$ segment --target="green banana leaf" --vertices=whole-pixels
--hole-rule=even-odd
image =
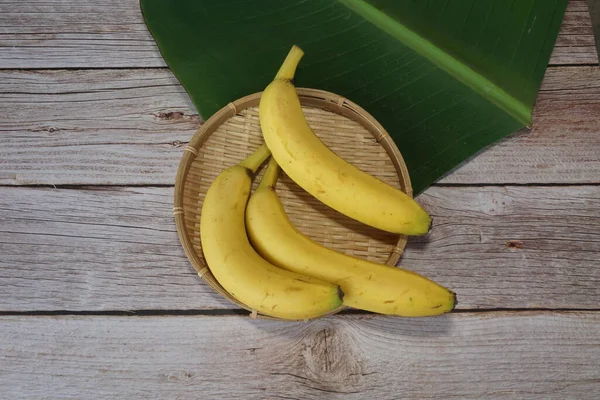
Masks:
[[[317,88],[337,93],[364,107],[388,130],[405,158],[415,192],[419,193],[435,181],[478,151],[510,133],[530,124],[532,108],[565,11],[567,0],[218,0],[140,0],[145,21],[168,65],[187,91],[202,117],[207,118],[230,101],[264,89],[271,80],[292,45],[298,44],[306,53],[296,76],[296,86]]]

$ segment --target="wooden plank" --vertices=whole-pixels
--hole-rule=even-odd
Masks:
[[[492,313],[488,314],[456,314],[440,318],[414,319],[355,316],[338,316],[307,323],[289,323],[231,317],[0,317],[0,383],[5,397],[11,399],[102,398],[301,399],[387,399],[408,398],[447,399],[451,398],[470,399],[538,398],[549,399],[597,399],[600,395],[600,313]]]
[[[81,310],[143,310],[214,309],[237,308],[217,295],[199,279],[184,255],[175,232],[172,216],[172,188],[109,187],[85,189],[69,189],[2,187],[0,191],[0,311]],[[423,274],[458,292],[460,309],[519,308],[564,308],[597,309],[600,302],[600,186],[567,187],[434,187],[418,198],[434,218],[433,231],[428,237],[411,239],[400,265]]]
[[[568,4],[564,19],[560,29],[550,61],[551,65],[598,64],[598,55],[595,46],[593,31],[588,5],[585,0],[579,0],[575,1],[571,0]]]
[[[0,188],[0,287],[0,306],[2,310],[95,310],[232,308],[231,304],[202,283],[185,257],[177,236],[172,215],[172,188],[120,188],[90,190],[7,188]]]
[[[588,5],[593,33],[594,35],[597,54],[600,54],[600,1],[596,0],[588,0]]]
[[[166,66],[151,35],[145,25],[140,11],[139,0],[99,0],[95,2],[67,0],[29,0],[27,1],[0,2],[0,68],[98,68],[121,67],[162,67]]]
[[[95,70],[87,71],[0,71],[0,108],[4,115],[0,122],[0,131],[3,138],[0,148],[0,184],[173,184],[176,170],[182,154],[181,142],[187,142],[200,125],[200,120],[189,98],[174,76],[167,70]]]
[[[0,184],[11,185],[38,184],[172,184],[182,152],[181,144],[187,142],[201,123],[186,93],[169,70],[135,70],[51,71],[0,71],[0,109],[3,115],[0,119]],[[548,69],[535,109],[533,131],[516,134],[485,151],[442,181],[446,183],[476,184],[485,183],[600,183],[600,70],[596,67],[558,67]]]
[[[138,0],[100,0],[92,2],[65,0],[30,0],[21,2],[0,2],[0,68],[90,68],[139,67],[164,67],[165,63],[143,21]],[[585,0],[570,0],[563,24],[550,64],[589,64],[598,62],[590,20]]]
[[[432,188],[418,199],[433,217],[434,228],[428,237],[411,239],[400,265],[413,266],[417,270],[456,290],[466,308],[586,308],[597,309],[600,302],[600,292],[592,287],[600,283],[598,264],[600,253],[600,186],[582,187],[555,187]],[[585,300],[583,293],[588,293],[590,297]]]

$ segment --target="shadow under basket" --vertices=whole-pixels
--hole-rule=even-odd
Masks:
[[[258,114],[258,109],[261,93],[256,93],[237,100],[218,111],[200,127],[184,150],[176,178],[174,198],[174,213],[178,235],[188,258],[200,277],[206,281],[213,289],[232,302],[249,311],[252,317],[274,318],[261,315],[230,295],[214,277],[204,259],[200,237],[200,217],[204,198],[211,183],[223,170],[238,163],[249,155],[263,143]],[[321,90],[298,88],[298,94],[308,123],[325,144],[341,157],[362,170],[403,191],[412,197],[412,190],[407,169],[401,154],[389,135],[379,123],[361,107],[338,95]],[[276,186],[276,190],[292,223],[304,234],[322,245],[346,254],[376,262],[396,265],[406,245],[406,237],[378,230],[351,219],[326,206],[299,187],[282,172]],[[264,169],[264,164],[257,174],[257,178],[261,176]],[[257,186],[260,179],[254,179],[253,191]]]

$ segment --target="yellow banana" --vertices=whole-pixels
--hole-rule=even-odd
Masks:
[[[273,156],[289,177],[305,190],[330,207],[352,218],[371,226],[393,233],[412,235],[423,235],[429,231],[431,220],[427,213],[410,196],[353,166],[335,154],[316,136],[305,119],[295,87],[292,81],[298,64],[304,53],[298,46],[293,46],[273,81],[267,87],[263,93],[260,101],[259,112],[260,123],[265,141]]]
[[[379,264],[349,256],[329,249],[313,241],[298,231],[291,223],[274,189],[279,171],[276,161],[272,158],[258,188],[248,202],[246,213],[246,227],[251,243],[260,255],[275,265],[298,273],[307,275],[340,285],[344,293],[344,305],[378,313],[412,317],[438,315],[452,310],[456,303],[455,293],[418,274],[395,267]]]
[[[203,253],[212,273],[225,290],[241,302],[263,314],[286,319],[307,319],[323,315],[341,306],[341,293],[338,286],[276,267],[259,256],[249,243],[245,227],[245,210],[251,188],[252,176],[269,155],[268,149],[263,145],[256,152],[240,163],[223,171],[210,186],[202,207],[200,230]]]

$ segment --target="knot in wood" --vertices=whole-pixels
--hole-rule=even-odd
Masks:
[[[345,393],[352,390],[363,376],[360,358],[356,356],[359,352],[354,342],[343,329],[327,321],[315,323],[310,331],[303,339],[302,356],[304,375],[315,388],[327,391]]]

